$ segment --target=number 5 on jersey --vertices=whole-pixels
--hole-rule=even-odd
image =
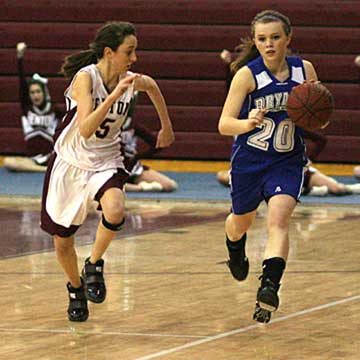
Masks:
[[[95,133],[96,137],[100,138],[102,139],[106,137],[110,130],[110,126],[106,123],[113,123],[117,120],[109,119],[105,119],[101,124],[99,128],[102,130],[97,130]]]

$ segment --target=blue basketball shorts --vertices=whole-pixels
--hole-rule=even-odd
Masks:
[[[244,168],[237,166],[231,169],[230,175],[231,187],[232,212],[237,215],[245,214],[256,209],[263,200],[267,201],[273,196],[283,194],[289,195],[297,201],[300,196],[304,178],[304,167],[300,164],[289,164],[280,162],[262,169]]]

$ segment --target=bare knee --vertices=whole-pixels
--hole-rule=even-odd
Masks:
[[[107,222],[111,223],[112,224],[118,224],[122,222],[124,218],[125,214],[124,208],[120,206],[116,207],[113,207],[109,208],[105,211],[103,211],[103,214]]]
[[[274,216],[268,219],[268,227],[270,233],[273,230],[288,231],[289,225],[289,218],[286,217]]]
[[[124,218],[125,213],[124,204],[124,197],[122,192],[118,189],[109,189],[103,196],[100,201],[102,208],[104,217],[108,223],[114,224],[118,224],[122,222]]]

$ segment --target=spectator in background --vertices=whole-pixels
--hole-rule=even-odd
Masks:
[[[28,83],[26,80],[23,61],[24,55],[27,47],[24,42],[19,42],[16,47],[18,71],[20,83],[20,100],[22,112],[21,120],[27,154],[28,157],[6,157],[4,160],[4,166],[11,171],[37,171],[42,172],[46,170],[46,166],[50,155],[53,149],[53,137],[58,121],[62,117],[62,112],[52,106],[51,100],[47,85],[49,80],[35,73]]]
[[[326,146],[327,140],[325,136],[321,134],[307,131],[304,131],[304,137],[312,141],[314,146],[308,154],[309,161],[304,174],[304,181],[302,191],[302,195],[325,196],[329,194],[334,195],[343,195],[360,194],[360,184],[346,184],[339,182],[333,178],[324,174],[317,169],[311,166],[311,162],[317,158],[324,148]]]

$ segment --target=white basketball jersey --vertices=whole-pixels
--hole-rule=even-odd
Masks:
[[[124,168],[120,142],[121,126],[125,119],[128,111],[129,105],[133,96],[134,88],[134,84],[131,84],[125,93],[115,101],[112,107],[110,108],[106,117],[95,133],[87,139],[81,136],[78,128],[76,107],[77,103],[72,97],[72,87],[76,74],[70,85],[64,92],[67,108],[67,115],[65,115],[55,135],[56,142],[54,148],[58,156],[72,165],[85,170],[94,171],[101,171],[109,169]],[[109,93],[103,83],[100,73],[94,63],[79,70],[90,74],[92,82],[93,111],[105,100]],[[130,71],[126,74],[120,76],[119,80],[124,76],[132,74]]]

